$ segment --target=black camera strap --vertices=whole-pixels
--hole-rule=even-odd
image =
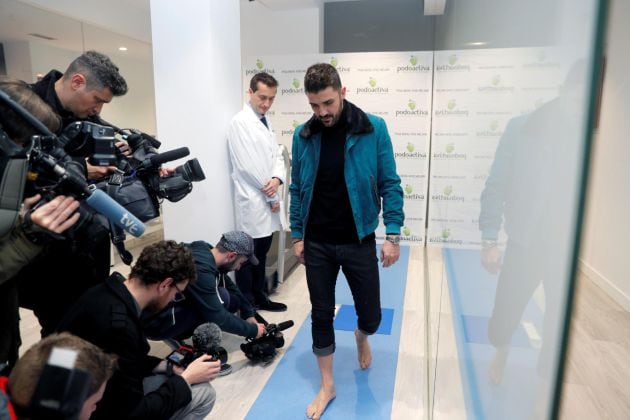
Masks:
[[[110,221],[109,223],[110,227],[110,233],[111,241],[118,253],[123,263],[129,266],[133,260],[133,255],[127,250],[126,250],[124,242],[126,238],[126,235],[124,230]],[[107,184],[106,192],[111,197],[115,197],[115,192],[122,185],[123,179],[123,172],[117,171],[111,175]]]

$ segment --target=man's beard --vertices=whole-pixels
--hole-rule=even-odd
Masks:
[[[151,300],[144,309],[145,312],[152,313],[156,313],[160,311],[165,308],[169,304],[163,304],[160,300],[159,298],[154,298],[156,299]]]

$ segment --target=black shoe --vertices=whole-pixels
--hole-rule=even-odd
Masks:
[[[232,372],[232,367],[229,363],[225,363],[221,365],[219,374],[217,375],[220,376],[220,377],[228,375]]]
[[[259,310],[264,310],[274,312],[283,312],[287,310],[287,306],[285,304],[268,300],[268,301],[257,305],[257,306]]]

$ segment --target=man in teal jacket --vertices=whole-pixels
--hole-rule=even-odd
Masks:
[[[306,72],[304,86],[309,103],[314,112],[310,120],[296,129],[293,139],[292,156],[291,204],[290,211],[294,255],[305,265],[312,309],[312,326],[313,348],[321,374],[321,385],[319,393],[306,409],[308,418],[319,419],[328,403],[336,396],[332,370],[335,341],[333,323],[335,307],[335,286],[339,268],[343,270],[353,295],[359,325],[355,332],[360,368],[365,369],[371,365],[372,357],[367,337],[376,332],[381,320],[379,276],[374,232],[378,225],[382,201],[383,218],[387,235],[380,254],[383,267],[389,267],[399,259],[400,228],[404,221],[403,206],[403,193],[396,170],[391,141],[383,119],[366,113],[345,99],[345,91],[335,67],[323,63],[311,66]]]

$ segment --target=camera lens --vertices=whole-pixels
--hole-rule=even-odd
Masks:
[[[182,165],[176,168],[175,172],[181,174],[184,179],[190,182],[197,182],[201,181],[205,179],[205,175],[198,160],[195,158],[190,160],[189,160]]]

